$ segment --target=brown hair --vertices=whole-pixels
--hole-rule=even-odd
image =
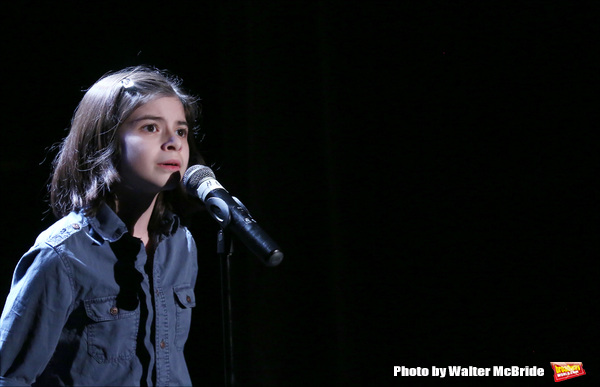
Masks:
[[[56,217],[62,217],[72,211],[84,210],[89,215],[94,215],[102,203],[106,203],[114,209],[115,198],[110,189],[120,179],[117,169],[121,154],[117,133],[118,128],[136,108],[158,97],[175,96],[182,102],[188,126],[196,129],[196,121],[200,112],[197,98],[185,93],[181,87],[181,80],[163,71],[147,66],[136,66],[105,75],[88,89],[74,113],[69,134],[61,144],[56,158],[53,163],[53,174],[50,186],[50,197],[51,207]],[[181,212],[180,206],[188,200],[185,193],[179,186],[176,190],[159,193],[151,222],[156,224],[161,222],[166,211]],[[195,136],[189,136],[190,156],[189,165],[204,162],[195,145]]]

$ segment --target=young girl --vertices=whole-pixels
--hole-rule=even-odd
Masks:
[[[0,385],[108,385],[192,385],[183,353],[191,322],[191,309],[195,306],[194,287],[197,275],[196,243],[180,221],[186,196],[179,182],[189,164],[203,162],[195,149],[192,131],[198,112],[196,100],[182,91],[179,80],[153,68],[135,67],[104,76],[87,91],[75,112],[69,134],[62,144],[55,162],[51,188],[51,204],[54,214],[61,219],[38,237],[33,247],[22,257],[15,270],[12,285],[0,322]]]

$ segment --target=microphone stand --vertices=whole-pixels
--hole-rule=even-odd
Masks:
[[[222,309],[223,331],[224,367],[225,386],[230,387],[234,385],[235,380],[234,376],[233,351],[233,341],[231,297],[230,266],[230,261],[233,254],[233,242],[229,234],[221,228],[218,233],[217,242],[217,253],[220,259],[221,275],[221,295]]]

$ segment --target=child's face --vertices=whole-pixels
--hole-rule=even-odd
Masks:
[[[121,126],[118,131],[121,148],[121,159],[119,167],[119,171],[121,178],[121,185],[136,193],[143,194],[156,194],[161,191],[175,188],[180,181],[188,165],[189,155],[188,135],[189,131],[183,106],[178,97],[159,97],[137,108]]]

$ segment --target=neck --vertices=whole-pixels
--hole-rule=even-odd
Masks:
[[[150,244],[150,240],[148,228],[150,220],[156,201],[158,195],[151,197],[143,197],[132,195],[126,195],[120,194],[116,204],[117,214],[125,224],[132,235],[142,240],[142,241],[147,248]]]

